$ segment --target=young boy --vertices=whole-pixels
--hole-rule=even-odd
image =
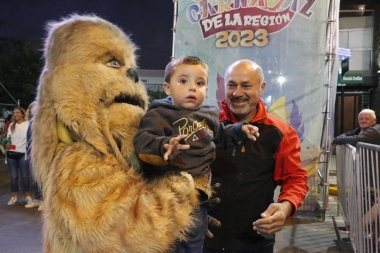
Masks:
[[[208,65],[196,56],[183,56],[177,59],[173,59],[166,67],[163,87],[168,97],[164,99],[154,100],[141,120],[139,130],[134,138],[135,151],[144,163],[144,172],[154,176],[171,171],[186,172],[193,176],[195,188],[199,191],[200,202],[207,200],[212,192],[210,183],[211,177],[210,164],[215,160],[216,148],[226,148],[236,142],[248,138],[255,140],[259,136],[257,127],[242,123],[225,127],[219,123],[219,110],[215,107],[202,105],[206,95],[208,75]],[[195,224],[188,235],[189,239],[185,242],[178,242],[175,246],[175,252],[202,252],[203,242],[207,227],[207,208],[201,206],[193,212],[196,219]]]

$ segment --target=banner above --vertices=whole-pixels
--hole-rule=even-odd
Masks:
[[[178,4],[178,15],[175,34],[174,46],[175,58],[184,55],[196,55],[209,64],[209,85],[207,103],[217,105],[225,98],[224,89],[224,74],[226,67],[235,61],[244,58],[252,60],[262,66],[266,83],[266,89],[262,98],[270,112],[286,121],[296,129],[302,142],[302,157],[304,166],[316,161],[319,151],[327,101],[326,82],[327,84],[326,65],[327,23],[330,0],[186,0],[180,0]],[[338,38],[335,32],[334,41]]]

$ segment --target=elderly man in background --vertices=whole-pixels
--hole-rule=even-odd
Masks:
[[[358,117],[358,121],[359,127],[352,131],[342,134],[338,136],[333,139],[333,144],[341,145],[348,144],[355,146],[358,142],[362,142],[380,145],[380,124],[376,124],[376,115],[374,111],[370,109],[364,109],[359,113]]]

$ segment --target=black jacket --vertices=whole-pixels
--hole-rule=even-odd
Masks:
[[[214,161],[216,153],[216,147],[221,148],[233,146],[233,140],[243,140],[245,136],[241,129],[242,123],[225,127],[219,122],[219,111],[216,107],[204,105],[194,110],[187,110],[172,104],[172,98],[168,97],[164,99],[154,100],[149,107],[148,111],[141,120],[139,130],[134,138],[134,144],[136,152],[142,161],[155,166],[155,170],[163,172],[170,171],[185,171],[194,176],[204,173],[204,169],[206,168]],[[169,161],[164,161],[163,156],[165,152],[163,145],[168,143],[169,139],[182,134],[187,134],[185,142],[190,145],[190,149],[175,151],[169,157]],[[143,167],[148,168],[148,166]]]
[[[341,134],[333,139],[333,144],[343,145],[345,144],[349,144],[355,146],[359,142],[363,142],[373,144],[380,145],[380,124],[377,124],[373,126],[368,128],[366,128],[362,132],[360,128],[358,128],[353,131]]]
[[[242,251],[246,250],[258,252],[262,249],[274,244],[274,236],[259,235],[253,230],[252,223],[257,220],[273,201],[275,187],[281,184],[281,191],[278,201],[288,201],[294,205],[294,213],[302,202],[308,189],[307,178],[307,172],[301,168],[300,150],[301,144],[296,132],[292,127],[283,121],[265,112],[264,103],[260,100],[257,113],[250,123],[259,128],[260,137],[255,141],[241,141],[233,148],[223,151],[217,151],[217,157],[212,166],[212,183],[222,183],[216,191],[215,197],[220,197],[222,202],[209,209],[209,215],[219,220],[223,226],[219,228],[209,227],[210,231],[214,234],[214,238],[206,238],[204,247],[209,249]],[[224,100],[220,120],[227,125],[236,122]]]

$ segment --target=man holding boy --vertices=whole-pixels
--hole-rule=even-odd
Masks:
[[[229,147],[233,147],[235,142],[242,141],[251,142],[258,137],[258,128],[244,122],[224,127],[218,120],[219,113],[218,108],[202,104],[205,98],[208,87],[208,65],[196,56],[184,56],[172,60],[166,67],[164,88],[168,98],[153,101],[148,110],[141,120],[139,130],[135,136],[134,141],[135,150],[139,157],[144,163],[144,172],[152,178],[168,173],[189,173],[194,179],[194,186],[198,190],[200,202],[207,200],[212,193],[210,184],[211,176],[210,164],[214,161],[217,148],[223,149]],[[175,253],[198,253],[202,252],[202,248],[207,226],[207,210],[206,206],[201,206],[194,211],[195,223],[188,234],[188,240],[179,242],[175,246]],[[172,214],[175,215],[175,209]]]

